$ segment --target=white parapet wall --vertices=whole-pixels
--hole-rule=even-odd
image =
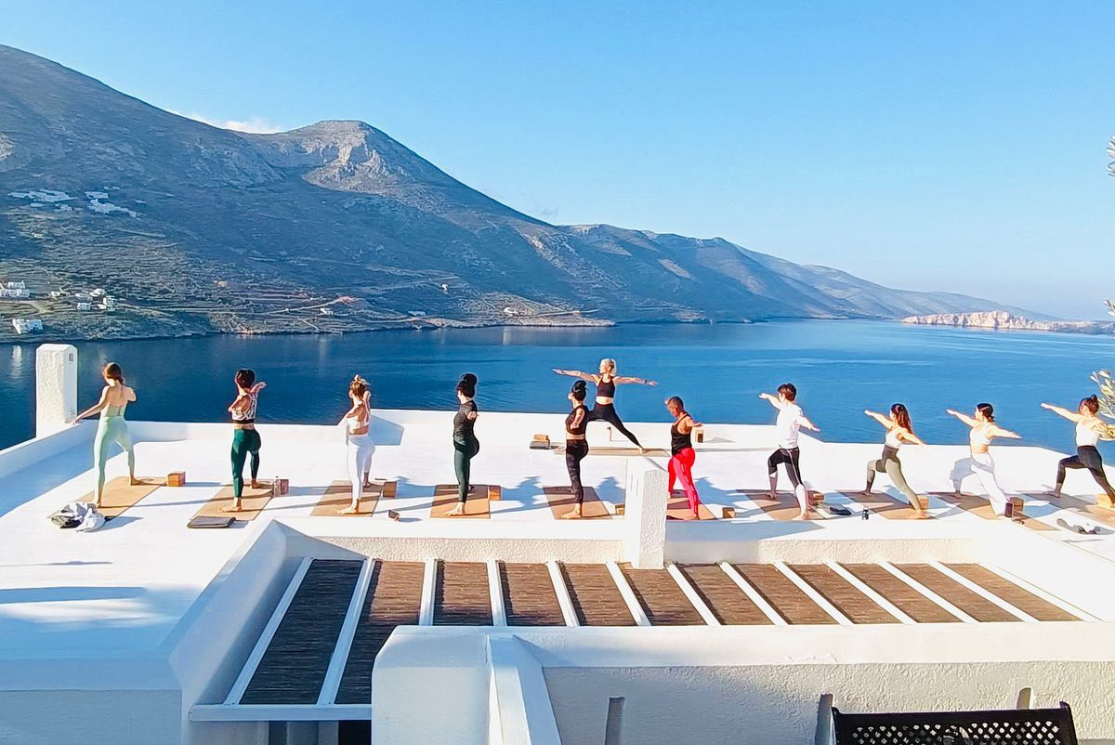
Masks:
[[[632,458],[628,461],[626,477],[625,508],[625,551],[627,560],[636,568],[660,568],[664,565],[666,535],[667,475],[659,466],[645,460]]]
[[[77,351],[74,346],[62,344],[44,344],[37,347],[35,364],[36,376],[36,437],[42,437],[52,434],[66,427],[77,414]]]

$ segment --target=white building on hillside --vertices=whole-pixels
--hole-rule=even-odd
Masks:
[[[18,318],[12,319],[12,324],[17,334],[21,335],[33,332],[41,332],[43,329],[43,324],[41,320],[36,318],[32,319]]]
[[[92,303],[87,301],[80,301],[76,303],[76,309],[79,311],[89,311],[92,307]]]

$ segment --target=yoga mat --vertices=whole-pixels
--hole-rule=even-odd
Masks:
[[[129,477],[117,477],[106,482],[102,497],[102,504],[98,509],[108,520],[120,515],[157,489],[166,485],[166,479],[139,479],[142,483],[138,485],[131,486]],[[94,499],[94,493],[90,492],[78,501],[92,503]]]
[[[939,498],[968,512],[989,520],[1006,520],[1006,518],[996,515],[989,501],[983,498],[963,493],[958,499],[953,492],[931,492],[930,494]],[[1025,504],[1023,510],[1023,518],[1021,524],[1035,531],[1055,531],[1057,528],[1025,515]],[[1056,500],[1050,499],[1051,503],[1056,504]]]
[[[473,491],[468,494],[465,506],[465,514],[457,517],[448,517],[448,519],[488,519],[490,512],[490,504],[487,485],[472,484]],[[458,499],[458,485],[436,485],[430,513],[430,518],[447,518],[447,513],[456,506]]]
[[[248,521],[255,519],[266,506],[272,497],[270,482],[261,481],[261,487],[254,489],[245,484],[242,494],[241,511],[235,512],[223,512],[222,508],[230,506],[233,500],[233,486],[229,485],[224,487],[199,510],[195,516],[212,516],[216,517],[227,516],[235,517],[237,520]]]
[[[1115,526],[1115,511],[1086,501],[1079,498],[1063,494],[1060,498],[1055,498],[1045,493],[1022,493],[1023,497],[1045,500],[1053,507],[1060,507],[1074,513],[1082,515],[1110,526]]]
[[[550,509],[555,519],[562,519],[562,515],[570,511],[575,506],[575,499],[572,494],[570,486],[543,487],[543,492],[546,497]],[[600,500],[598,495],[593,487],[584,487],[584,499],[582,509],[583,519],[609,519],[613,517],[608,511],[606,507]]]
[[[689,505],[688,500],[683,492],[676,492],[669,497],[667,504],[667,520],[673,520],[694,521]],[[712,520],[716,519],[712,512],[709,510],[705,504],[701,503],[698,506],[699,520]]]
[[[334,481],[324,491],[321,498],[311,513],[311,516],[362,517],[369,517],[374,513],[384,488],[383,485],[375,484],[362,490],[357,513],[341,514],[339,511],[349,506],[351,501],[351,483],[347,481]]]
[[[889,519],[914,519],[916,514],[914,508],[904,500],[899,500],[882,491],[874,490],[870,496],[866,496],[860,493],[852,492],[839,492],[850,500],[870,510],[873,514],[882,516]]]
[[[777,492],[777,499],[771,500],[769,490],[747,489],[735,490],[746,496],[772,518],[778,520],[791,520],[800,514],[800,508],[794,493],[781,491]]]

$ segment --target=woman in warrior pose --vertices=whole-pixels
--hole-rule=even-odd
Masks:
[[[133,389],[125,384],[120,366],[112,361],[103,368],[104,387],[98,403],[77,415],[73,423],[99,412],[101,414],[94,442],[94,458],[96,474],[96,486],[94,496],[94,506],[101,507],[106,475],[105,471],[111,445],[114,441],[121,446],[127,454],[130,483],[134,485],[141,483],[135,479],[135,462],[133,446],[124,416],[127,404],[136,401],[136,395]]]
[[[593,408],[589,414],[589,421],[606,421],[638,447],[643,454],[647,451],[639,442],[635,435],[627,429],[615,410],[614,399],[617,385],[634,384],[657,386],[657,381],[616,375],[616,362],[612,359],[604,359],[600,362],[598,374],[590,374],[574,370],[553,369],[554,373],[580,378],[596,385],[596,394]]]
[[[815,432],[820,430],[803,413],[801,408],[796,404],[796,387],[791,383],[784,383],[779,387],[777,396],[767,393],[760,394],[760,398],[765,399],[779,411],[776,423],[776,432],[778,448],[768,457],[768,469],[771,499],[777,499],[778,464],[784,464],[794,489],[800,510],[797,520],[808,520],[810,507],[807,492],[801,477],[800,466],[800,450],[798,446],[798,435],[800,426]]]
[[[454,466],[459,488],[457,505],[446,516],[463,516],[470,485],[471,460],[479,453],[480,444],[474,433],[475,422],[478,416],[478,411],[474,398],[476,390],[477,378],[473,373],[466,373],[461,377],[456,390],[459,406],[453,421]]]
[[[582,517],[584,490],[581,479],[581,461],[588,455],[589,449],[586,437],[586,429],[590,414],[584,403],[587,391],[586,381],[579,380],[574,383],[568,396],[572,409],[565,422],[566,436],[566,462],[575,502],[575,508],[561,516],[566,519],[577,519]]]
[[[242,511],[242,497],[244,485],[243,470],[250,455],[251,488],[259,488],[258,477],[260,461],[259,452],[261,445],[260,437],[255,427],[259,392],[267,386],[264,382],[256,382],[255,372],[249,369],[239,369],[233,378],[237,388],[237,397],[228,408],[234,428],[234,435],[231,450],[231,456],[233,483],[233,503],[222,510],[235,512]]]
[[[1077,424],[1075,429],[1077,449],[1077,455],[1059,461],[1055,486],[1050,495],[1059,499],[1066,474],[1066,469],[1087,469],[1109,498],[1115,501],[1115,491],[1106,475],[1101,456],[1096,446],[1099,440],[1108,436],[1108,425],[1097,416],[1099,409],[1099,401],[1097,396],[1093,395],[1080,401],[1077,413],[1045,402],[1041,406]]]
[[[924,447],[925,443],[914,435],[908,410],[903,403],[895,403],[890,409],[889,417],[866,409],[865,414],[874,419],[887,429],[885,444],[880,459],[868,463],[864,495],[870,495],[875,477],[878,472],[885,472],[895,487],[906,497],[910,505],[915,511],[915,519],[924,519],[929,517],[916,493],[909,487],[904,477],[898,453],[904,442],[908,442]]]
[[[370,390],[367,382],[357,374],[350,384],[348,393],[350,401],[350,408],[341,421],[346,431],[346,456],[347,468],[351,483],[351,502],[349,506],[338,511],[342,514],[354,514],[358,512],[359,500],[364,488],[371,486],[369,476],[372,457],[375,450],[375,445],[370,436]]]
[[[675,482],[679,479],[686,496],[694,519],[700,519],[699,510],[700,502],[692,474],[692,468],[695,462],[695,451],[692,445],[692,430],[703,425],[694,420],[686,410],[683,401],[680,397],[675,396],[666,400],[665,404],[671,415],[675,417],[675,421],[671,428],[671,458],[668,464],[668,498],[673,492]]]
[[[946,413],[954,416],[971,428],[970,437],[970,457],[963,459],[955,464],[951,477],[957,497],[961,496],[961,482],[966,475],[976,474],[988,495],[994,512],[1001,516],[1005,514],[1007,498],[996,481],[994,462],[989,451],[989,445],[994,438],[1021,439],[1019,435],[1003,428],[995,423],[993,406],[988,403],[978,403],[972,418],[949,408]]]

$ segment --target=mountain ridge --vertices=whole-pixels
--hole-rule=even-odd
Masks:
[[[26,281],[39,297],[48,290],[64,291],[60,301],[0,310],[5,316],[39,314],[53,333],[86,338],[232,332],[338,331],[417,326],[764,320],[778,318],[876,318],[1007,309],[999,303],[960,295],[894,290],[832,268],[800,265],[717,238],[699,239],[607,225],[561,226],[527,215],[467,186],[372,125],[354,120],[327,120],[273,135],[233,132],[165,112],[80,73],[14,48],[0,46],[0,252],[0,278]],[[70,290],[100,286],[122,299],[116,313],[81,313],[71,307]],[[57,193],[45,202],[31,194]]]

